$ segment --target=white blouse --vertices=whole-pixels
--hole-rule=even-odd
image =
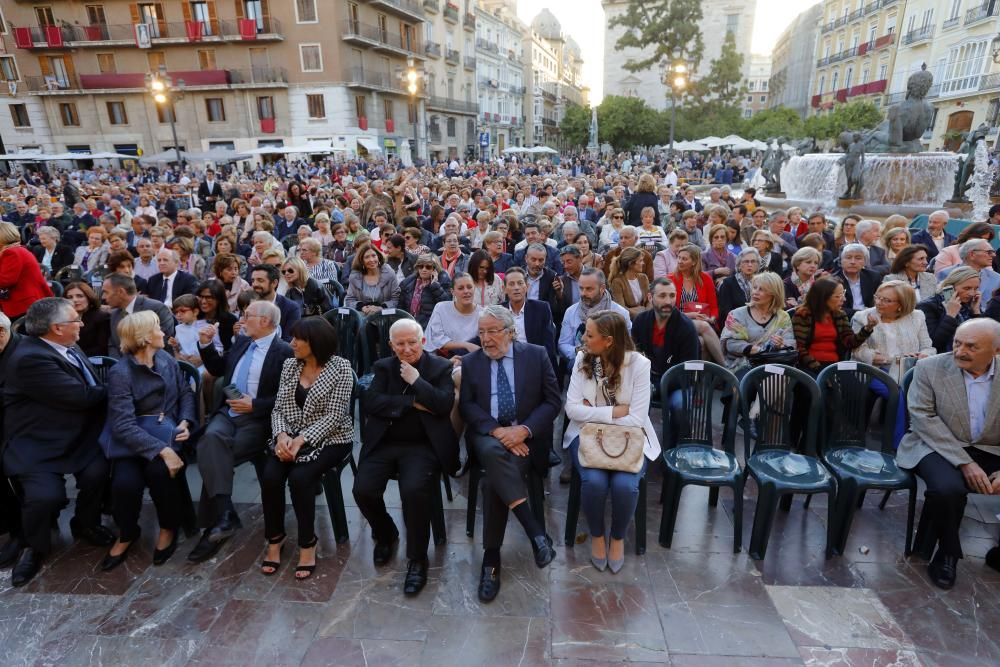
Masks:
[[[429,352],[434,352],[450,342],[455,341],[469,341],[478,336],[478,324],[481,308],[477,305],[469,315],[463,315],[456,309],[453,301],[443,301],[435,305],[425,333],[426,339],[424,349]]]
[[[917,354],[932,355],[936,354],[926,326],[924,313],[917,308],[911,314],[890,322],[880,322],[864,344],[854,350],[851,357],[855,360],[872,365],[876,352],[891,359],[899,356]],[[866,324],[870,313],[876,312],[876,308],[867,308],[855,313],[852,319],[852,326],[855,332],[859,332]]]

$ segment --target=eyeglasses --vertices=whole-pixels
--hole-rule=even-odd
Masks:
[[[207,295],[198,295],[197,299],[204,300],[216,300],[214,296],[206,294]]]
[[[66,321],[57,322],[54,324],[60,325],[79,324],[83,324],[82,318],[78,318]]]
[[[878,295],[874,296],[874,302],[889,304],[896,303],[898,299],[893,299],[885,297]]]
[[[502,328],[492,328],[490,329],[482,329],[478,330],[478,334],[481,339],[487,336],[493,337],[500,334],[508,329]]]
[[[282,269],[282,274],[287,275],[292,275],[296,273],[296,269]]]
[[[982,249],[978,249],[974,252],[985,252],[987,255],[991,256],[995,256],[997,254],[995,250],[990,249],[988,250]]]
[[[622,215],[614,215],[613,214],[612,219],[623,219],[624,216]]]

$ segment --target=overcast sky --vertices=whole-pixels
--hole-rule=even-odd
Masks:
[[[591,89],[591,99],[597,102],[602,96],[604,37],[604,14],[599,0],[518,0],[518,16],[528,25],[542,7],[548,7],[561,23],[564,31],[570,35],[580,44],[584,58],[584,79]],[[757,0],[757,13],[752,40],[753,53],[769,53],[779,35],[796,16],[820,0]]]

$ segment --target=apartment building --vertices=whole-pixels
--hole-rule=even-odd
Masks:
[[[483,153],[492,157],[512,146],[522,146],[525,142],[525,123],[524,102],[526,93],[523,48],[524,36],[528,28],[516,17],[516,4],[510,0],[479,0],[476,12],[477,20],[476,44],[477,80],[480,102],[479,125],[480,131],[488,134],[490,143]]]
[[[882,106],[893,70],[901,18],[905,14],[906,0],[825,0],[815,55],[816,65],[811,102],[812,113],[821,113],[831,110],[836,103],[858,100],[869,100],[877,106]]]
[[[823,10],[822,5],[814,5],[797,16],[781,34],[776,42],[771,55],[772,61],[767,103],[769,108],[781,106],[792,109],[805,119],[809,110],[811,83],[815,62],[816,42],[819,32],[819,26]]]
[[[526,131],[528,140],[537,145],[545,144],[555,148],[561,146],[559,126],[570,103],[583,106],[588,102],[586,89],[582,82],[582,71],[583,61],[581,49],[570,36],[564,34],[560,23],[548,9],[542,9],[534,18],[524,38],[525,73],[530,76],[525,104],[531,111]]]
[[[427,124],[430,157],[438,161],[475,154],[477,133],[476,119],[479,106],[476,87],[476,74],[477,66],[475,40],[477,19],[474,0],[424,0],[423,5],[427,15],[424,24],[425,53],[427,57],[424,82],[427,95]]]
[[[769,92],[769,85],[772,67],[771,55],[752,54],[746,67],[746,92],[741,106],[744,118],[750,118],[758,112],[768,108]]]

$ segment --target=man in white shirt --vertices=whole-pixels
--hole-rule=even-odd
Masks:
[[[136,250],[138,254],[134,264],[134,271],[135,275],[148,281],[150,278],[158,273],[158,267],[155,258],[155,253],[151,239],[140,237],[136,242]]]
[[[120,358],[120,344],[117,331],[118,323],[126,316],[135,312],[152,311],[156,313],[159,319],[161,329],[168,340],[175,336],[175,320],[171,310],[159,301],[137,294],[137,290],[134,280],[130,277],[123,274],[111,273],[105,279],[102,286],[102,293],[106,304],[112,309],[110,319],[111,335],[109,341],[108,357]]]

